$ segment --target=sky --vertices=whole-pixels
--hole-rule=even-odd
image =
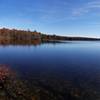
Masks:
[[[96,37],[100,37],[100,0],[0,0],[0,28],[4,27],[9,28],[25,29],[25,30],[29,29],[33,31],[34,30],[36,30],[43,33],[49,34],[53,34],[69,36],[87,36]]]

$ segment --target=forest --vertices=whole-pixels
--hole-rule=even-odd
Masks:
[[[35,30],[36,31],[24,30],[10,29],[6,28],[2,28],[1,30],[0,28],[0,40],[1,44],[3,42],[9,42],[9,43],[13,41],[22,42],[22,41],[25,42],[23,41],[27,42],[31,42],[35,40],[37,40],[39,42],[43,42],[58,41],[63,40],[64,41],[68,41],[66,40],[71,41],[91,41],[100,40],[99,38],[95,38],[85,37],[75,37],[61,36],[53,34],[54,35],[43,34],[45,33],[38,32]]]

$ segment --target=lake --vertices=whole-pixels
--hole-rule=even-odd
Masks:
[[[0,48],[0,64],[8,65],[9,66],[16,72],[18,76],[29,88],[31,94],[36,98],[38,98],[35,100],[99,100],[100,98],[100,42],[98,41],[67,41],[69,42],[55,43],[45,43],[37,45],[1,45]]]

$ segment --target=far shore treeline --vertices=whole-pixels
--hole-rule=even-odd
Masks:
[[[69,40],[70,41],[75,40],[79,41],[77,40],[87,41],[91,41],[100,40],[99,38],[95,38],[83,37],[72,37],[64,36],[52,35],[48,35],[40,32],[27,30],[26,32],[26,30],[22,30],[12,29],[3,28],[1,29],[0,30],[0,42],[3,42],[1,43],[5,42],[9,42],[10,44],[11,41],[14,42],[12,41],[23,42],[21,41],[28,42],[36,41],[41,42],[47,42],[54,41],[65,40],[63,41]]]

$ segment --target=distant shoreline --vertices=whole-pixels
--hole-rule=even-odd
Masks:
[[[48,35],[40,32],[27,30],[28,31],[23,30],[11,29],[6,28],[2,28],[1,30],[0,28],[0,41],[4,41],[2,40],[9,41],[13,41],[11,40],[16,41],[30,41],[39,40],[39,42],[55,42],[58,41],[56,42],[63,41],[100,41],[100,38],[96,38],[84,37],[72,37],[66,36],[52,35]]]

